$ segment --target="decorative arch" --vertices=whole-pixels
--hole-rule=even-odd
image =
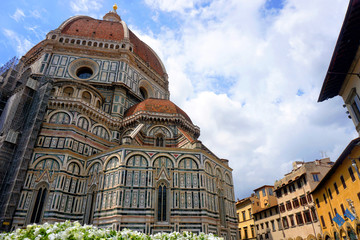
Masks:
[[[67,163],[68,167],[71,163],[76,163],[79,167],[80,174],[81,173],[85,172],[84,171],[84,167],[82,163],[77,159],[70,159]]]
[[[211,163],[209,162],[211,161],[206,160],[204,166],[204,168],[205,172],[210,173],[208,174],[213,175],[213,168]]]
[[[152,165],[154,168],[154,164],[157,159],[161,157],[165,157],[169,159],[171,161],[172,167],[173,169],[175,165],[174,162],[175,164],[175,160],[173,156],[169,154],[165,153],[158,153],[156,154],[152,157],[151,163],[151,167]]]
[[[147,136],[151,136],[155,137],[158,134],[162,134],[167,138],[173,138],[173,132],[167,127],[163,125],[156,125],[149,128],[149,130],[147,132]]]
[[[75,89],[73,86],[66,85],[68,86],[64,86],[62,89],[62,96],[67,97],[74,97]]]
[[[170,177],[170,170],[174,168],[174,164],[173,160],[164,154],[164,155],[157,156],[152,165],[155,170],[155,177],[160,177],[160,176],[163,170],[167,175],[167,177]]]
[[[81,115],[77,118],[76,125],[77,126],[87,131],[91,128],[91,122],[90,118],[84,115]]]
[[[200,161],[195,157],[192,155],[187,154],[183,155],[180,157],[179,158],[177,161],[177,163],[176,167],[179,168],[179,163],[184,159],[190,159],[194,161],[197,166],[197,169],[199,169],[201,164],[200,165]]]
[[[129,159],[134,156],[138,156],[137,155],[141,156],[145,158],[147,162],[147,166],[149,166],[151,162],[151,161],[148,155],[142,152],[133,152],[129,154],[126,157],[124,162],[127,164]]]
[[[332,239],[329,233],[326,231],[323,236],[324,239],[325,240],[331,240]]]
[[[136,154],[134,155],[132,155],[126,162],[126,166],[129,167],[148,167],[148,159],[142,155]]]
[[[81,92],[81,96],[80,94],[82,100],[90,104],[92,103],[93,97],[92,93],[89,91],[85,90]]]
[[[115,169],[120,166],[120,161],[118,157],[116,156],[112,156],[107,159],[105,164],[104,165],[104,171],[108,171],[114,169]]]
[[[96,124],[92,127],[91,132],[96,135],[106,140],[110,141],[110,138],[111,134],[108,128],[103,125],[98,123],[99,124]]]
[[[225,172],[225,181],[228,185],[232,185],[232,180],[230,174],[227,172]]]
[[[179,171],[180,169],[185,170],[185,169],[188,170],[188,169],[191,170],[195,170],[199,169],[198,164],[193,158],[185,157],[180,160],[179,159],[178,166]]]
[[[320,240],[322,240],[322,237],[320,233],[317,234],[317,239]]]
[[[313,234],[309,234],[307,238],[307,240],[316,240],[316,238]]]
[[[70,124],[72,121],[73,117],[71,113],[67,111],[61,110],[58,110],[54,111],[49,114],[48,121],[49,123],[62,124]]]
[[[95,173],[99,173],[102,168],[102,162],[100,160],[96,160],[92,163],[91,163],[89,167],[88,167],[86,171],[86,175],[93,175]]]
[[[215,170],[216,176],[219,177],[220,180],[223,180],[223,174],[219,167],[216,167]]]
[[[40,157],[35,160],[31,165],[31,168],[35,169],[39,162],[40,163],[42,160],[51,159],[57,162],[57,163],[59,167],[59,171],[62,166],[60,159],[54,156],[50,155],[46,155],[41,157]]]
[[[297,240],[303,240],[303,238],[299,236],[298,236],[294,239]]]
[[[151,97],[155,97],[154,94],[155,91],[154,90],[150,83],[145,79],[141,79],[139,83],[139,92],[144,99],[151,98]],[[143,97],[142,92],[144,93],[145,91],[146,95],[145,97],[144,95]]]
[[[67,169],[67,171],[73,174],[77,174],[76,175],[80,174],[80,168],[79,164],[74,161],[70,163],[69,162]]]

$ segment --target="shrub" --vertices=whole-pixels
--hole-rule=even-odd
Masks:
[[[87,240],[101,240],[105,239],[122,240],[198,240],[222,240],[212,234],[207,234],[201,233],[198,235],[191,232],[186,232],[158,233],[154,235],[148,235],[127,229],[121,231],[117,231],[108,229],[103,229],[90,225],[82,225],[78,222],[73,222],[68,221],[64,222],[51,224],[47,223],[42,225],[32,224],[34,225],[29,225],[24,229],[18,229],[9,233],[0,233],[0,239],[8,240],[12,239],[35,240],[58,240],[63,239],[74,240],[78,240],[82,239]]]

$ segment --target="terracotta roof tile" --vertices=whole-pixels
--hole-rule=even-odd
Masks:
[[[135,105],[128,109],[125,113],[125,117],[128,117],[140,111],[144,111],[158,113],[179,114],[183,116],[191,123],[193,123],[192,122],[188,115],[181,109],[172,102],[170,100],[162,99],[149,98]]]

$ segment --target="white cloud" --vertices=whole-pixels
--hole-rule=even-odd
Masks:
[[[76,13],[88,13],[95,10],[95,11],[100,9],[102,6],[102,0],[72,0],[74,1],[70,1],[70,6],[72,11]]]
[[[22,9],[18,9],[18,7],[15,12],[11,17],[12,18],[17,22],[19,22],[21,19],[22,21],[25,16],[24,11]]]
[[[347,118],[340,98],[336,98],[317,104],[317,99],[347,7],[347,2],[339,0],[300,1],[294,0],[284,1],[283,9],[265,9],[266,0],[219,0],[211,1],[145,0],[155,11],[178,12],[187,14],[174,15],[181,23],[177,29],[163,29],[159,35],[137,32],[140,38],[150,45],[160,55],[168,71],[171,95],[171,99],[185,110],[191,118],[201,129],[201,141],[220,157],[229,159],[233,171],[236,195],[245,198],[254,189],[265,184],[272,184],[290,170],[292,162],[298,160],[310,161],[321,158],[323,151],[335,161],[350,140],[356,136],[352,122]],[[298,97],[299,88],[304,94]]]
[[[200,0],[174,0],[170,1],[166,0],[145,0],[146,4],[147,4],[153,8],[158,8],[163,11],[167,11],[170,12],[174,11],[181,12],[185,10],[186,9],[190,9],[194,7],[196,3],[204,2]]]
[[[8,40],[9,40],[10,44],[14,46],[16,50],[17,56],[20,57],[24,55],[34,44],[28,39],[22,36],[11,30],[3,28],[3,33]]]

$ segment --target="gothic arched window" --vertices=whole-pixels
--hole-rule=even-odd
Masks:
[[[91,101],[91,94],[89,92],[85,91],[82,93],[82,100],[83,100],[88,103],[92,102]]]
[[[160,147],[164,147],[164,141],[165,143],[163,135],[157,135],[156,138],[155,146]]]
[[[63,124],[70,124],[70,117],[67,113],[63,112],[58,112],[51,116],[49,123],[50,121],[50,123]]]
[[[74,93],[74,89],[71,87],[67,87],[63,89],[63,96],[68,97],[72,97],[73,93]]]
[[[44,205],[45,207],[45,202],[47,194],[47,188],[45,187],[41,187],[38,191],[34,205],[30,221],[30,223],[40,223],[43,211]]]
[[[88,130],[89,122],[85,117],[80,117],[78,121],[77,126],[85,130]]]
[[[167,188],[165,184],[165,183],[161,182],[158,188],[158,197],[157,216],[157,220],[161,222],[167,221],[167,199]]]

